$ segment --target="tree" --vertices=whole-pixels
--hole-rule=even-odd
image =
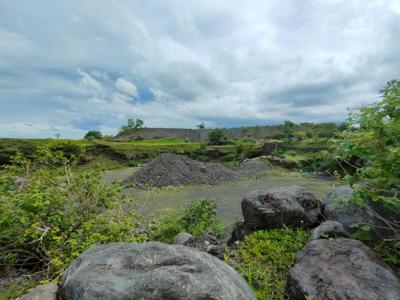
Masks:
[[[295,124],[292,122],[288,120],[287,119],[284,123],[283,128],[283,135],[287,143],[291,143],[294,136],[295,128]]]
[[[134,127],[135,129],[139,129],[143,127],[144,123],[144,121],[140,119],[136,119],[136,122]]]
[[[350,114],[346,124],[347,129],[340,134],[336,144],[337,161],[346,174],[345,180],[354,188],[353,202],[363,206],[364,202],[382,204],[387,209],[398,214],[400,207],[400,111],[400,81],[392,79],[381,92],[381,100],[369,106],[364,106],[357,112]],[[385,223],[393,233],[393,238],[384,240],[390,244],[385,246],[391,253],[391,258],[400,261],[400,224],[396,222]],[[385,214],[380,218],[385,221]]]
[[[92,130],[94,131],[89,131],[85,134],[84,138],[87,139],[93,138],[94,139],[102,139],[103,137],[102,133],[100,131],[96,131]]]
[[[196,126],[198,129],[204,129],[205,127],[205,126],[204,122],[201,123]]]
[[[125,125],[121,126],[120,132],[122,132],[129,129],[139,129],[143,127],[144,123],[144,121],[140,119],[136,119],[136,121],[133,119],[128,119],[127,121],[127,125]]]
[[[389,82],[385,88],[381,91],[382,99],[373,105],[362,107],[359,112],[354,113],[350,115],[347,121],[347,130],[343,131],[337,143],[337,154],[344,164],[348,163],[352,158],[357,157],[359,161],[363,162],[361,166],[353,166],[358,167],[353,174],[348,174],[347,177],[352,185],[359,183],[357,187],[360,197],[366,200],[379,200],[389,205],[400,208],[400,200],[399,196],[400,186],[400,100],[400,81],[394,80]]]
[[[209,141],[211,145],[219,145],[223,142],[222,141],[227,139],[226,135],[224,130],[219,128],[218,128],[211,130],[208,136]]]

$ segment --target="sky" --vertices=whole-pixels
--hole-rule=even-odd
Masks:
[[[80,138],[89,130],[99,130],[106,134],[115,134],[128,118],[143,119],[146,127],[164,127],[193,128],[202,121],[209,127],[233,127],[274,124],[289,120],[296,122],[339,122],[345,119],[348,112],[377,100],[379,90],[391,79],[400,78],[400,0],[394,0],[321,0],[256,1],[118,0],[99,1],[95,0],[0,0],[0,137],[47,138],[60,133],[62,138]]]

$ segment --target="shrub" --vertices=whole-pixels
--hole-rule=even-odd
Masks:
[[[287,275],[289,268],[294,264],[296,252],[300,250],[305,244],[309,235],[306,231],[299,229],[292,229],[284,228],[267,231],[258,231],[248,235],[238,249],[229,254],[225,258],[226,262],[234,268],[245,278],[249,285],[254,291],[258,300],[277,299],[288,299],[285,291],[286,287]]]
[[[338,160],[346,174],[346,181],[355,188],[353,200],[360,205],[367,201],[380,201],[388,210],[392,210],[397,216],[400,208],[400,135],[400,81],[393,80],[381,91],[382,99],[374,104],[362,107],[359,112],[351,114],[347,122],[346,130],[341,133],[336,145]],[[400,260],[400,222],[389,222],[387,226],[392,232],[392,237],[384,241],[385,245],[380,245],[379,249],[386,249],[384,256],[390,257],[390,261],[399,264]],[[347,171],[348,167],[352,171]]]
[[[210,132],[208,136],[209,142],[212,145],[219,145],[223,143],[223,141],[227,139],[226,135],[224,130],[220,128],[216,128],[211,131]]]
[[[102,133],[99,131],[89,131],[85,134],[84,138],[87,139],[102,139],[103,137]]]
[[[12,176],[19,171],[19,167],[10,168],[9,173],[1,177],[0,202],[0,243],[2,250],[0,260],[2,264],[16,266],[42,272],[43,276],[48,279],[58,278],[68,264],[82,252],[93,245],[117,241],[136,241],[145,239],[136,233],[137,219],[135,212],[125,212],[121,207],[124,197],[117,186],[102,183],[102,172],[98,169],[76,173],[72,173],[69,167],[55,169],[43,168],[31,173],[25,173],[23,188],[18,188]]]
[[[217,237],[222,237],[224,233],[224,225],[222,221],[218,219],[216,215],[217,207],[215,201],[207,199],[202,199],[193,201],[187,204],[183,215],[178,215],[173,211],[169,211],[161,218],[150,225],[149,232],[149,239],[164,242],[171,243],[179,232],[187,232],[195,236],[200,235],[205,232],[211,233]]]

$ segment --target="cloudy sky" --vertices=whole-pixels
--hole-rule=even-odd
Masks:
[[[210,127],[276,124],[288,119],[298,122],[342,121],[348,110],[376,100],[378,91],[388,80],[400,77],[400,0],[264,1],[202,1],[68,0],[0,0],[0,137],[53,137],[57,131],[65,138],[80,138],[88,130],[100,130],[108,134],[115,133],[128,118],[142,118],[147,127],[178,127],[191,128],[203,121]]]

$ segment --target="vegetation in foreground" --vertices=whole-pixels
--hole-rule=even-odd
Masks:
[[[258,231],[248,235],[238,249],[227,254],[225,260],[229,264],[237,270],[246,280],[255,293],[258,300],[283,299],[287,299],[286,292],[286,283],[288,271],[295,261],[296,252],[302,249],[310,235],[306,230],[285,228],[266,231]]]

